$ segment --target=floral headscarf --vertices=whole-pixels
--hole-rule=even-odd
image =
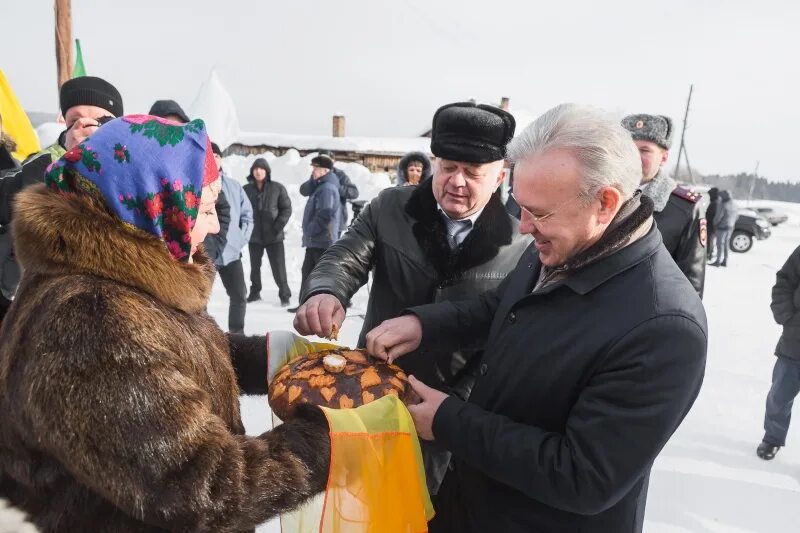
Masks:
[[[145,115],[130,115],[107,122],[91,136],[48,167],[45,182],[53,191],[98,195],[123,223],[138,228],[163,240],[172,257],[187,262],[191,253],[191,232],[197,218],[202,188],[216,180],[219,176],[203,121],[195,120],[184,125],[157,117]]]

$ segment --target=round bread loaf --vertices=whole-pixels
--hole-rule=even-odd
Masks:
[[[411,389],[406,375],[398,366],[386,363],[368,356],[364,350],[339,349],[312,353],[294,360],[279,370],[269,385],[269,403],[275,415],[284,420],[291,415],[293,409],[303,403],[332,408],[355,408],[390,394],[398,396],[404,402]]]

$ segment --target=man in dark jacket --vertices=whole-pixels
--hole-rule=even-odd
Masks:
[[[771,460],[785,443],[791,417],[791,412],[794,400],[800,392],[800,308],[797,295],[800,290],[800,247],[797,247],[776,275],[776,282],[772,290],[772,299],[771,308],[775,321],[784,328],[775,350],[776,360],[772,376],[772,384],[767,397],[764,425],[765,434],[757,450],[757,455],[764,460]]]
[[[12,206],[17,193],[29,185],[43,182],[46,168],[68,150],[78,145],[91,135],[107,119],[123,116],[123,101],[117,89],[107,81],[96,77],[84,76],[70,79],[62,85],[59,95],[61,112],[66,122],[67,129],[60,135],[58,142],[32,157],[18,170],[6,173],[0,180],[0,321],[16,291],[20,278],[20,270],[13,252],[13,245],[11,235]]]
[[[622,122],[624,127],[630,131],[640,153],[642,172],[641,187],[643,194],[650,197],[653,201],[655,210],[654,217],[668,251],[702,299],[705,275],[706,259],[707,227],[700,200],[701,196],[679,185],[665,173],[660,171],[668,159],[672,133],[672,122],[669,117],[658,115],[637,114],[625,117]]]
[[[713,187],[708,190],[709,204],[706,209],[707,233],[707,261],[711,261],[713,258],[715,248],[714,244],[715,234],[715,227],[713,222],[717,212],[718,212],[720,201],[719,194],[719,190],[717,187]]]
[[[366,333],[386,319],[396,316],[406,307],[447,300],[463,299],[496,287],[514,267],[531,238],[518,234],[518,222],[507,214],[497,191],[505,176],[504,166],[505,146],[513,138],[515,123],[511,115],[498,108],[467,103],[445,105],[434,114],[431,144],[432,153],[439,158],[432,178],[415,187],[395,187],[386,189],[365,208],[348,231],[324,256],[309,278],[301,297],[303,304],[295,319],[295,328],[302,334],[329,335],[332,325],[341,326],[345,315],[345,304],[367,281],[370,271],[374,277],[358,346],[364,347]],[[423,354],[406,357],[401,363],[404,369],[423,377],[436,387],[467,398],[480,358],[472,352],[441,351],[433,360]],[[434,495],[449,463],[449,454],[424,443],[423,451],[429,488]]]
[[[334,166],[332,169],[339,181],[339,193],[341,209],[340,220],[340,235],[347,228],[348,214],[347,202],[357,199],[359,195],[359,191],[357,187],[348,176],[345,171]],[[299,191],[302,195],[307,197],[311,195],[314,191],[319,182],[311,177],[307,181],[300,185]],[[335,164],[335,157],[332,152],[322,151],[318,154],[330,158]]]
[[[251,271],[251,287],[247,302],[253,302],[261,299],[260,293],[262,288],[261,275],[262,254],[266,251],[275,283],[278,287],[281,306],[288,306],[292,294],[287,281],[284,244],[284,229],[291,215],[292,209],[291,201],[285,187],[272,179],[270,166],[264,158],[257,158],[252,165],[244,189],[252,206],[254,215],[254,225],[249,244]]]
[[[664,247],[652,219],[653,201],[637,192],[641,169],[636,148],[621,125],[596,108],[567,104],[548,111],[511,142],[507,151],[515,167],[515,197],[523,212],[519,231],[533,235],[535,242],[500,286],[476,298],[411,308],[408,315],[387,321],[367,335],[367,351],[389,361],[411,350],[424,353],[473,348],[484,348],[477,381],[468,402],[409,379],[423,402],[409,407],[420,438],[434,440],[454,454],[439,494],[430,532],[545,532],[628,533],[641,530],[644,508],[640,502],[652,463],[689,410],[701,387],[707,348],[707,320],[700,299]]]

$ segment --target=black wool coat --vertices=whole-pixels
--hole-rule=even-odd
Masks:
[[[463,348],[484,348],[478,378],[468,402],[449,396],[434,415],[433,432],[437,443],[453,453],[453,460],[439,492],[431,532],[561,532],[632,533],[639,518],[637,502],[654,459],[686,415],[698,393],[704,373],[707,341],[706,318],[700,299],[663,246],[659,231],[653,226],[644,237],[550,285],[533,291],[542,266],[532,246],[498,289],[470,301],[440,303],[411,309],[424,324],[421,352]]]

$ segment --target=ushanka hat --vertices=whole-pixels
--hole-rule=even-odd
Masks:
[[[454,161],[481,164],[505,159],[507,144],[513,139],[515,128],[515,119],[510,113],[497,107],[469,102],[447,104],[437,110],[433,118],[431,140],[431,151],[437,157]]]
[[[219,175],[203,120],[196,120],[184,125],[149,115],[131,115],[110,121],[99,128],[94,134],[72,149],[48,167],[44,181],[51,190],[65,193],[88,194],[101,200],[124,225],[144,231],[162,240],[170,254],[177,260],[187,261],[191,253],[191,232],[198,217],[202,188],[218,179]]]
[[[671,147],[672,125],[672,121],[669,117],[662,115],[634,114],[626,116],[622,121],[622,125],[630,131],[634,140],[642,140],[651,142],[667,150]]]

